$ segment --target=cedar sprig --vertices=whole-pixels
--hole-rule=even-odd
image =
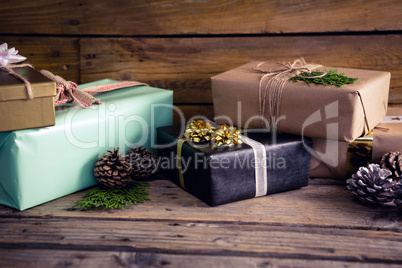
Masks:
[[[338,69],[330,69],[329,71],[325,71],[326,73],[323,77],[313,78],[307,78],[310,77],[319,76],[325,73],[316,69],[317,70],[310,73],[300,73],[299,76],[295,76],[289,79],[290,80],[296,82],[303,81],[307,83],[312,83],[326,85],[334,85],[340,87],[341,87],[346,84],[353,84],[359,79],[357,78],[350,78],[344,75],[344,73],[337,74]]]
[[[138,203],[142,203],[147,200],[151,200],[148,197],[149,194],[147,190],[149,184],[145,182],[135,182],[131,182],[129,187],[120,189],[115,189],[100,187],[102,188],[96,188],[92,190],[84,196],[82,200],[76,201],[73,208],[77,208],[78,207],[84,210],[88,209],[95,208],[103,207],[107,209],[114,209],[118,208],[123,209],[127,206],[131,206]]]

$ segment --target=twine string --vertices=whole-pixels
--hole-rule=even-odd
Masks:
[[[135,81],[121,81],[117,83],[105,84],[90,86],[79,90],[77,84],[71,81],[66,81],[65,79],[46,70],[40,70],[40,73],[56,83],[56,88],[57,90],[54,102],[55,102],[55,105],[60,105],[65,103],[70,102],[76,101],[83,109],[93,104],[101,104],[101,101],[93,96],[91,95],[100,92],[105,92],[123,88],[139,86],[141,85],[148,86],[147,84]],[[27,99],[33,99],[34,96],[31,84],[28,80],[13,70],[13,68],[17,68],[26,67],[35,68],[30,64],[11,64],[13,65],[4,66],[0,67],[3,69],[9,74],[24,82],[26,89]]]
[[[88,93],[84,91],[77,89],[77,84],[71,81],[67,81],[61,77],[57,75],[55,75],[49,71],[45,70],[40,70],[40,72],[51,80],[56,82],[57,92],[55,98],[55,104],[59,105],[67,102],[76,101],[80,106],[84,108],[89,106],[94,103],[100,104],[100,100],[94,97]]]
[[[1,67],[7,72],[7,73],[24,82],[28,99],[32,99],[34,98],[32,89],[31,84],[29,81],[19,74],[13,70],[13,68],[28,67],[34,67],[30,64],[15,64],[13,65],[9,64],[11,65]]]
[[[311,73],[313,69],[320,67],[321,65],[316,65],[307,64],[304,58],[300,58],[291,63],[292,62],[280,63],[274,63],[282,67],[271,70],[267,70],[263,68],[263,64],[272,63],[274,62],[261,62],[252,70],[262,73],[263,75],[260,80],[259,85],[259,110],[261,118],[266,118],[266,107],[268,106],[268,113],[272,120],[271,125],[280,117],[280,107],[283,88],[286,82],[293,76],[300,76],[301,73]],[[322,74],[316,76],[304,77],[305,78],[317,78],[322,77],[327,73],[323,72]],[[275,127],[279,132],[279,125],[271,127]],[[264,128],[264,120],[262,119],[261,122]],[[268,94],[268,105],[266,105],[267,96]],[[269,78],[269,81],[265,81]]]
[[[61,77],[50,72],[46,70],[41,70],[40,72],[52,81],[56,82],[57,92],[55,98],[55,104],[62,104],[67,102],[76,101],[80,104],[81,107],[87,107],[94,103],[100,103],[100,101],[88,93],[77,89],[77,84],[71,81],[67,81]],[[15,68],[19,68],[26,67],[35,68],[30,64],[9,64],[11,65],[1,67],[9,74],[15,77],[24,83],[26,88],[27,98],[30,100],[34,98],[34,96],[31,84],[28,80],[13,70]]]

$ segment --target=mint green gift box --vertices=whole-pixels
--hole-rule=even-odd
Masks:
[[[0,204],[22,210],[44,203],[97,184],[93,171],[94,165],[103,154],[116,147],[120,147],[121,152],[126,153],[134,146],[141,145],[149,149],[155,144],[156,127],[172,125],[173,110],[173,91],[145,86],[135,86],[97,94],[96,97],[100,99],[102,105],[93,105],[84,109],[70,103],[56,108],[56,126],[13,131],[0,133]],[[106,79],[95,82],[79,85],[79,89],[90,86],[118,82]]]

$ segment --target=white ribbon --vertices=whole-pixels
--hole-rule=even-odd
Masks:
[[[245,136],[241,136],[241,140],[246,144],[247,144],[252,147],[254,153],[255,167],[255,178],[256,190],[255,197],[265,196],[267,193],[267,181],[268,179],[266,162],[266,153],[265,148],[263,144],[259,142],[249,138]]]
[[[0,67],[6,67],[8,64],[17,63],[25,60],[26,58],[20,55],[18,55],[18,51],[17,49],[16,51],[14,47],[9,49],[7,43],[2,43],[4,44],[0,45]]]

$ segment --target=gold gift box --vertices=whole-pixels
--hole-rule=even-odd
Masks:
[[[27,92],[24,82],[17,78],[9,74],[6,70],[2,69],[0,71],[0,132],[23,129],[42,127],[55,125],[55,118],[54,97],[56,93],[56,84],[36,70],[30,67],[23,67],[19,68],[13,68],[14,71],[29,81],[31,84],[34,99],[27,99]]]

